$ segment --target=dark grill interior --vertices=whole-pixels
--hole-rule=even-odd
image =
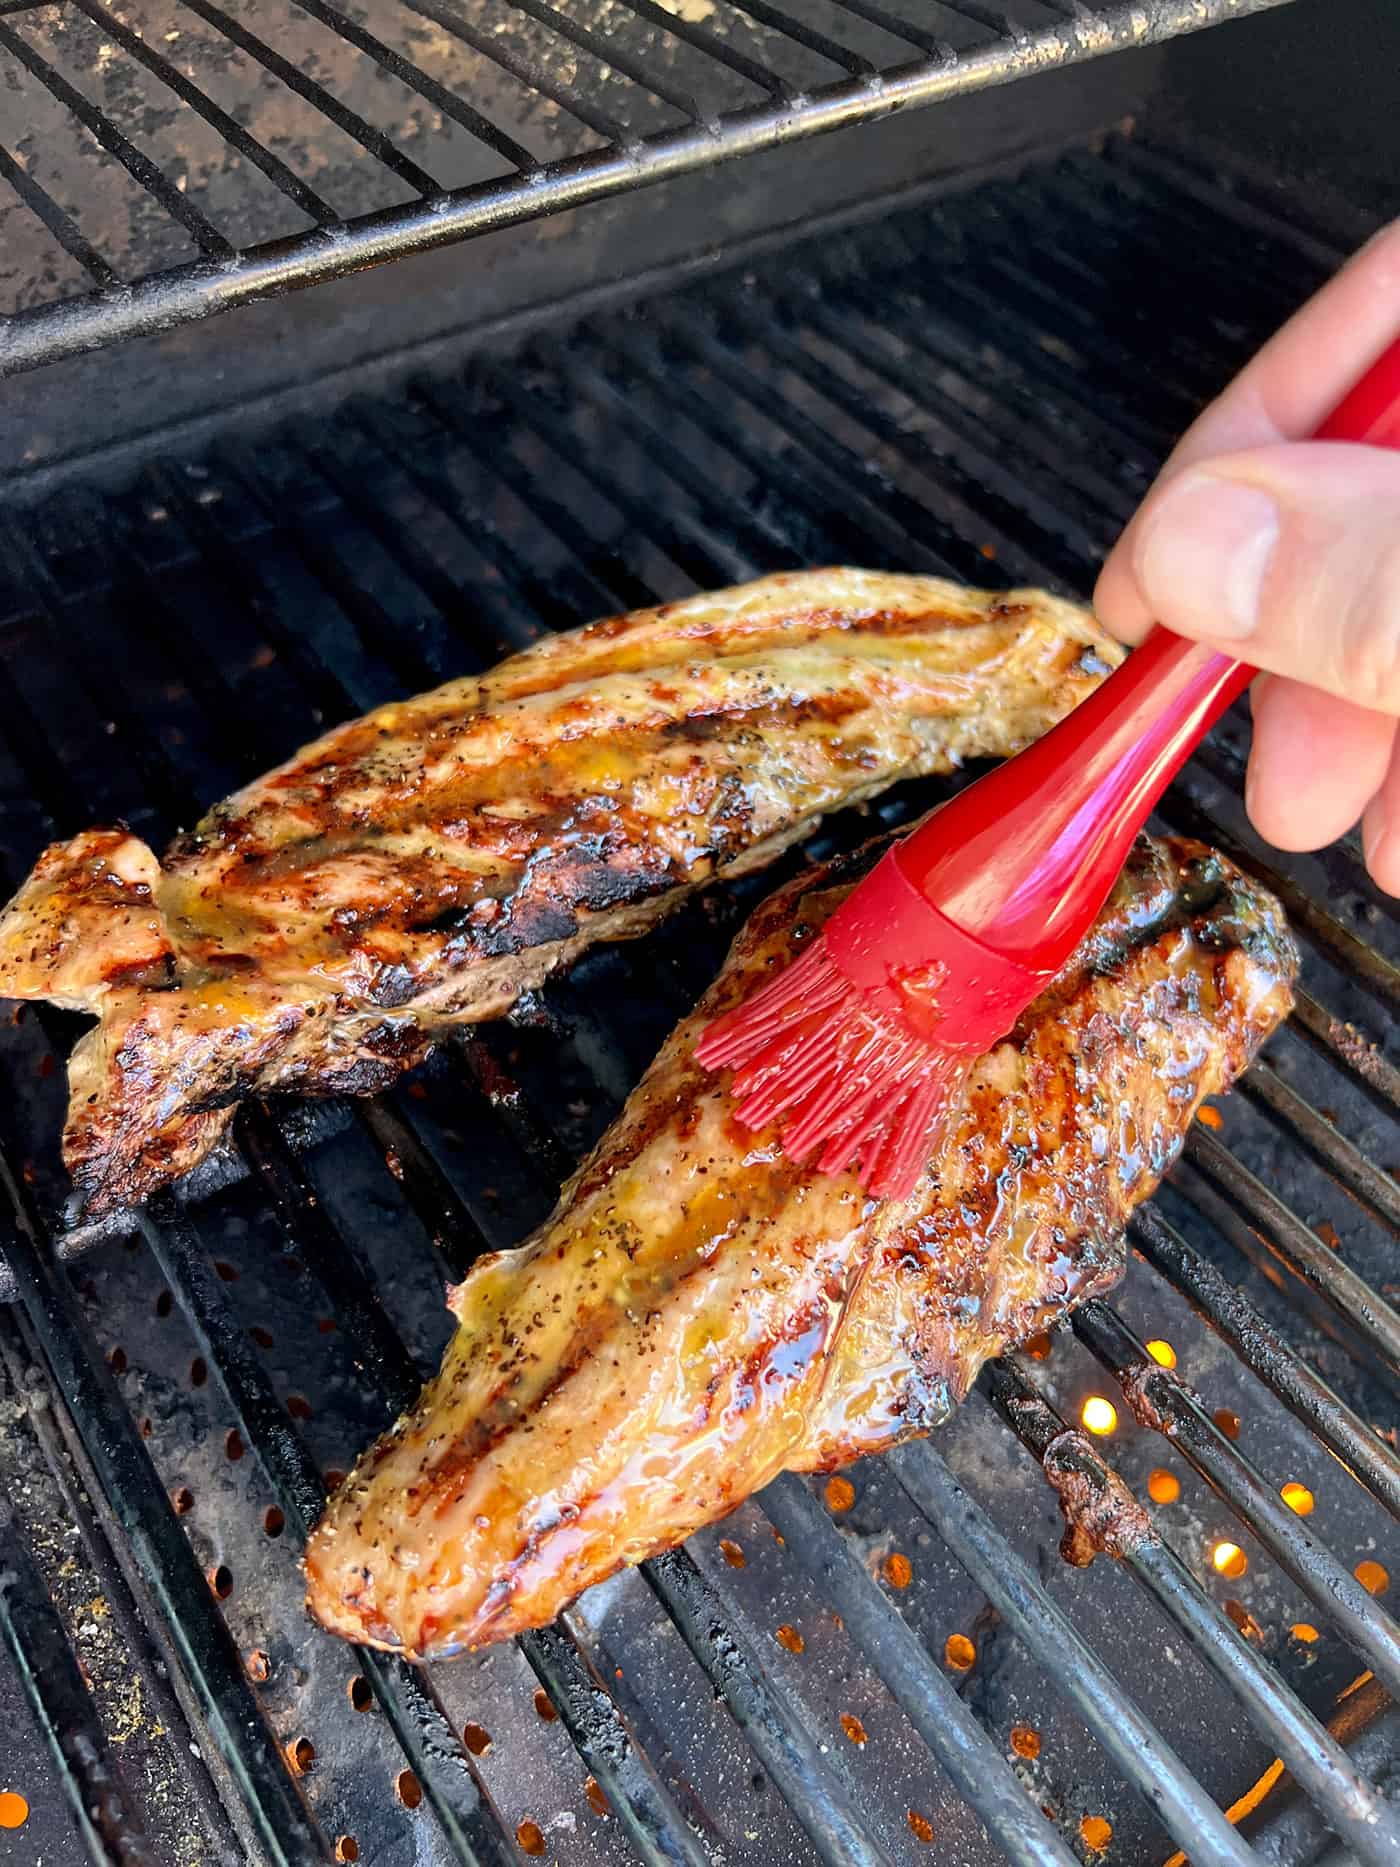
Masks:
[[[420,1674],[323,1637],[302,1616],[297,1552],[328,1482],[411,1394],[448,1332],[441,1287],[479,1252],[521,1240],[717,963],[739,918],[775,876],[717,892],[640,945],[597,952],[521,1017],[451,1044],[392,1097],[346,1109],[256,1108],[199,1197],[158,1201],[135,1231],[55,1262],[66,1020],[31,1010],[4,1025],[0,1145],[17,1221],[3,1243],[22,1302],[0,1314],[0,1628],[49,1741],[24,1792],[62,1836],[65,1783],[89,1848],[116,1861],[742,1861],[979,1862],[1319,1860],[1330,1830],[1359,1862],[1395,1861],[1400,1844],[1375,1783],[1395,1774],[1396,1411],[1397,924],[1349,841],[1315,859],[1260,856],[1238,802],[1247,723],[1229,721],[1166,801],[1166,824],[1207,835],[1282,892],[1306,951],[1300,1011],[1136,1225],[1129,1279],[1047,1349],[998,1369],[935,1440],[849,1472],[854,1498],[791,1477],[676,1553],[594,1591],[548,1633]],[[873,227],[426,377],[400,398],[353,401],[332,419],[157,462],[115,494],[75,491],[0,519],[0,624],[11,685],[0,719],[0,810],[7,892],[49,836],[120,816],[154,844],[327,723],[491,660],[554,626],[782,567],[841,560],[1086,592],[1102,553],[1192,411],[1341,259],[1344,243],[1169,147],[1118,138],[1007,182],[916,204]],[[1063,1524],[1037,1458],[1092,1394],[1114,1401],[1117,1430],[1076,1453],[1089,1485],[1180,1486],[1132,1560],[1071,1570],[1054,1553]],[[1292,1774],[1235,1832],[1221,1817],[1279,1758]],[[1138,1424],[1115,1376],[1139,1372],[1165,1434]],[[851,815],[823,831],[821,850],[860,840],[875,824]],[[921,785],[872,813],[898,823],[938,793]],[[36,1859],[35,1825],[0,1838],[0,1861]],[[1211,1553],[1228,1539],[1247,1572],[1218,1574]],[[1279,1499],[1286,1482],[1312,1494],[1306,1518]],[[1146,1340],[1174,1346],[1175,1375],[1147,1356]]]

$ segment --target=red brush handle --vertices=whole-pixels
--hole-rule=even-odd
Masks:
[[[907,881],[962,930],[1033,973],[1048,974],[1060,969],[1105,898],[1134,838],[1161,793],[1210,728],[1254,677],[1254,668],[1158,627],[1101,687],[1046,736],[963,793],[897,848],[896,860]],[[1316,431],[1316,438],[1400,448],[1400,338],[1396,340]]]

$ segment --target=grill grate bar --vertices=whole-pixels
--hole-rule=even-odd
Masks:
[[[828,1867],[889,1867],[888,1855],[870,1836],[857,1812],[859,1796],[843,1763],[828,1755],[786,1695],[776,1689],[750,1638],[683,1547],[650,1559],[640,1571],[726,1705]]]
[[[1306,1421],[1342,1462],[1395,1515],[1400,1518],[1400,1459],[1279,1336],[1209,1261],[1194,1251],[1174,1228],[1148,1207],[1134,1214],[1131,1229],[1137,1249],[1187,1297],[1199,1315],[1221,1334],[1254,1372],[1299,1418]],[[1203,1204],[1199,1209],[1221,1229],[1230,1217]]]
[[[1296,1277],[1326,1299],[1360,1339],[1392,1373],[1400,1373],[1400,1315],[1273,1193],[1210,1133],[1197,1127],[1189,1134],[1183,1158],[1242,1211],[1272,1256]]]
[[[432,104],[507,161],[522,174],[536,173],[540,165],[532,153],[479,111],[398,52],[324,0],[294,0],[298,7],[374,60],[375,64]]]
[[[7,148],[0,146],[0,179],[6,182],[44,225],[67,253],[84,269],[99,288],[105,289],[118,283],[117,274],[84,236],[76,224],[61,207],[28,173]]]
[[[1400,1230],[1400,1188],[1392,1176],[1375,1164],[1325,1117],[1285,1082],[1267,1061],[1257,1061],[1239,1085],[1246,1096],[1267,1109],[1308,1147],[1325,1169],[1352,1194],[1396,1230]]]
[[[1209,1858],[1223,1867],[1249,1867],[1256,1857],[1175,1754],[1025,1563],[1008,1545],[994,1523],[956,1480],[943,1459],[928,1441],[913,1441],[889,1456],[900,1486],[1044,1668],[1056,1690],[1068,1698],[1124,1776],[1163,1817],[1171,1835],[1200,1849],[1202,1838],[1210,1850]]]
[[[407,156],[384,134],[242,24],[212,0],[184,0],[180,2],[321,113],[421,196],[436,199],[441,192],[435,179]]]
[[[1337,1062],[1365,1088],[1386,1113],[1400,1113],[1400,1069],[1352,1025],[1334,1016],[1305,990],[1295,988],[1292,1022],[1308,1041],[1331,1061]]]
[[[612,39],[594,31],[543,0],[506,0],[512,8],[536,20],[577,48],[587,52],[675,108],[691,123],[709,122],[692,95],[649,71],[644,62],[630,55]],[[629,136],[627,142],[639,140]]]
[[[1047,1458],[1082,1482],[1115,1511],[1122,1562],[1233,1694],[1259,1732],[1267,1737],[1305,1792],[1326,1807],[1332,1825],[1366,1867],[1392,1867],[1400,1857],[1400,1833],[1381,1793],[1359,1775],[1345,1751],[1284,1686],[1270,1666],[1242,1640],[1146,1518],[1136,1527],[1120,1511],[1138,1509],[1126,1488],[1095,1447],[1069,1427],[1039,1391],[1007,1361],[988,1365],[987,1388],[996,1406],[1023,1444],[1044,1464]]]
[[[72,0],[72,4],[215,129],[241,157],[255,165],[272,183],[310,218],[328,226],[340,220],[336,211],[301,178],[224,109],[207,96],[197,85],[99,0]],[[102,283],[115,283],[111,275]]]
[[[111,1521],[99,1522],[100,1488],[69,1409],[26,1404],[22,1423],[7,1422],[7,1466],[13,1471],[45,1473],[44,1494],[55,1515],[73,1527],[77,1565],[98,1588],[107,1603],[117,1635],[133,1655],[152,1656],[141,1672],[147,1705],[175,1750],[193,1745],[194,1724],[185,1714],[191,1695],[171,1683],[180,1676],[176,1653],[156,1616],[153,1628],[148,1598],[144,1615],[137,1598],[141,1586],[127,1552],[110,1539]],[[13,1395],[43,1395],[42,1350],[22,1308],[15,1307],[0,1326],[0,1361]],[[220,1865],[232,1861],[234,1830],[209,1768],[186,1770],[182,1782],[197,1820],[213,1845]],[[16,1511],[15,1522],[24,1534],[21,1518],[34,1521],[30,1510]],[[42,1685],[45,1673],[35,1675]]]
[[[455,117],[516,165],[513,173],[446,192],[389,139],[211,0],[183,2],[408,184],[419,199],[349,219],[328,239],[329,222],[290,238],[250,243],[239,252],[149,163],[133,172],[177,222],[194,222],[203,260],[146,275],[124,292],[98,292],[17,312],[0,324],[0,374],[9,373],[449,243],[872,118],[895,108],[912,108],[1204,27],[1215,17],[1266,10],[1287,0],[1157,0],[1151,9],[1123,0],[1024,29],[989,11],[979,20],[994,36],[949,58],[946,46],[884,69],[765,0],[740,8],[769,29],[828,60],[847,75],[796,95],[775,70],[760,103],[736,102],[708,120],[687,109],[680,125],[636,135],[625,118],[612,120],[457,16],[449,0],[408,0],[414,8],[595,130],[606,146],[531,168],[514,141],[455,93]],[[646,92],[694,105],[663,73],[600,39],[607,60]],[[335,29],[382,65],[387,55],[400,79],[423,93],[425,74],[334,13]],[[109,120],[70,93],[105,146],[137,156]],[[666,28],[749,82],[734,56],[721,59],[682,21]],[[0,44],[22,58],[35,59],[0,19]],[[594,33],[571,19],[567,34]],[[550,24],[565,32],[562,12]],[[905,25],[901,38],[924,31]]]
[[[501,640],[512,648],[526,646],[532,637],[520,626],[519,613],[551,621],[561,613],[561,593],[554,580],[545,580],[521,555],[489,512],[474,509],[442,476],[426,471],[416,449],[388,430],[385,424],[362,412],[361,429],[430,506],[444,514],[485,558],[492,581],[499,580],[513,597],[503,623]],[[458,414],[458,397],[440,384],[423,384],[420,394],[425,411],[436,417],[443,431],[478,445],[468,417]],[[605,608],[613,599],[606,595],[609,586],[590,571],[576,580],[572,576],[557,580],[592,601],[594,589],[602,590]],[[481,423],[477,433],[490,424]]]
[[[892,35],[940,59],[946,65],[954,64],[958,55],[948,42],[873,0],[832,0],[842,11],[879,26]]]
[[[872,78],[878,75],[874,63],[823,32],[795,18],[770,0],[731,0],[731,3],[757,21],[859,78]]]
[[[1109,1305],[1097,1300],[1082,1306],[1072,1319],[1075,1333],[1117,1380],[1137,1418],[1169,1439],[1321,1611],[1333,1622],[1391,1690],[1400,1695],[1400,1628],[1354,1577],[1309,1530],[1262,1475],[1219,1429],[1197,1391],[1173,1372],[1157,1365],[1135,1333]]]
[[[766,457],[757,446],[727,432],[725,420],[701,394],[691,389],[684,378],[673,374],[667,391],[661,391],[659,377],[663,365],[645,373],[638,362],[653,353],[649,340],[640,332],[630,333],[626,347],[619,343],[591,352],[596,366],[588,375],[587,387],[618,374],[634,389],[644,389],[651,398],[645,433],[655,437],[666,406],[680,413],[700,431],[724,445],[729,455],[760,474],[767,489],[777,489],[799,518],[804,531],[816,525],[820,480],[782,460]],[[869,550],[872,507],[857,494],[851,496],[852,511],[828,522],[828,529],[854,550]],[[762,523],[778,537],[784,561],[799,563],[800,542],[791,525],[776,520],[765,510]],[[907,555],[921,567],[946,575],[951,568],[940,553],[923,540],[910,543]],[[610,415],[621,398],[643,420],[635,393],[624,397],[611,385],[605,392]],[[717,524],[731,523],[732,505],[717,507],[711,502],[710,510],[718,514]],[[656,448],[653,452],[661,467],[669,469],[670,453]],[[704,486],[703,476],[691,474],[695,483]],[[586,339],[579,352],[590,354]],[[766,560],[773,561],[771,545]]]
[[[931,531],[941,548],[938,562],[944,574],[975,576],[985,565],[974,538],[990,539],[1001,563],[1009,576],[1030,574],[1031,558],[1025,549],[988,518],[985,506],[998,504],[995,488],[998,473],[990,468],[991,494],[976,514],[944,471],[938,528]],[[860,393],[823,368],[775,324],[766,331],[765,346],[798,378],[868,427],[873,435],[923,468],[926,455],[936,471],[946,466],[952,452],[935,447],[932,431],[922,429],[917,439],[904,435]],[[678,309],[666,321],[667,335],[692,356],[695,365],[720,377],[762,409],[753,374],[736,360],[730,347],[717,344],[712,327]],[[916,514],[925,533],[934,525],[927,507],[898,494],[872,462],[863,478],[876,490],[873,502],[857,495],[853,503],[853,521],[859,525],[867,552],[877,527],[883,538],[891,529],[881,510],[892,505],[912,528]],[[784,410],[780,425],[806,447],[820,432],[805,418]],[[844,471],[840,448],[811,446],[809,450],[829,473]],[[752,342],[756,336],[756,318],[744,314],[735,320],[735,329]],[[664,366],[653,371],[652,393],[664,398],[667,379]],[[1036,516],[1032,497],[1026,530],[1034,530]]]
[[[737,549],[716,553],[711,547],[711,534],[684,514],[654,514],[646,501],[623,486],[610,485],[606,497],[646,536],[653,537],[670,558],[702,587],[708,578],[730,579],[745,574],[739,567],[753,560]],[[545,395],[529,396],[503,374],[486,373],[482,380],[521,423],[545,440],[563,462],[577,453],[578,441],[571,433],[564,415]],[[465,441],[474,434],[473,412],[466,398],[447,385],[423,384],[423,398],[447,432]],[[530,581],[516,561],[516,554],[508,549],[501,568],[524,596]],[[636,424],[628,432],[649,450],[655,432]],[[547,514],[533,488],[526,503],[532,512]],[[769,553],[778,547],[765,534],[749,535],[764,538]],[[558,609],[551,598],[544,613]],[[513,489],[520,493],[523,485],[518,479]],[[643,601],[655,600],[648,590]]]
[[[696,48],[771,96],[793,100],[793,91],[788,81],[756,60],[732,47],[704,26],[657,4],[657,0],[620,0],[623,6],[638,17]]]
[[[404,0],[411,10],[430,20],[536,92],[550,100],[611,145],[620,147],[628,141],[628,133],[619,121],[550,76],[542,64],[515,51],[473,25],[445,0]]]
[[[1332,272],[1349,255],[1346,245],[1321,237],[1301,224],[1255,202],[1236,187],[1220,188],[1199,173],[1185,152],[1126,137],[1112,138],[1107,151],[1112,162],[1163,183],[1163,191],[1182,203],[1187,199],[1209,212],[1213,218],[1264,236],[1272,248],[1289,251],[1313,261],[1323,274]]]
[[[9,52],[88,132],[166,212],[183,227],[206,257],[226,259],[232,256],[233,247],[190,199],[104,115],[31,46],[23,36],[0,18],[0,47]]]
[[[1025,515],[1050,552],[1063,559],[1067,542],[1075,560],[1075,574],[1098,554],[1100,542],[1084,519],[1070,515],[1062,501],[1066,472],[1082,490],[1090,492],[1097,507],[1126,518],[1131,502],[1091,470],[1077,474],[1073,464],[1056,461],[1057,437],[1014,423],[1002,423],[990,396],[979,395],[975,409],[966,409],[950,397],[940,403],[935,420],[924,418],[915,436],[893,418],[882,419],[876,432],[917,466],[925,453],[956,470],[958,462],[969,461],[968,473],[1000,503]],[[901,396],[910,395],[907,358],[892,358],[905,334],[869,321],[860,326],[859,339],[848,327],[853,313],[818,300],[808,306],[783,300],[781,307],[794,325],[805,324],[859,369],[871,374]],[[814,361],[789,337],[783,348],[809,380],[814,380]],[[1016,471],[1008,467],[996,442],[1003,433],[1016,445]],[[840,390],[840,401],[851,407],[846,390]],[[1011,574],[1011,568],[1000,550],[997,556]],[[1053,485],[1059,502],[1045,496]]]
[[[238,1800],[244,1829],[274,1867],[301,1867],[306,1859],[323,1857],[320,1837],[284,1766],[282,1755],[250,1688],[239,1655],[132,1419],[84,1323],[63,1273],[52,1262],[47,1234],[6,1137],[0,1137],[0,1174],[17,1218],[6,1245],[7,1260],[53,1377],[55,1404],[65,1403],[100,1486],[101,1496],[152,1595],[179,1659],[181,1679],[191,1693],[199,1724],[210,1733],[211,1746]]]
[[[617,1814],[639,1860],[660,1867],[709,1867],[712,1856],[689,1825],[643,1749],[637,1744],[595,1666],[587,1660],[582,1641],[572,1634],[572,1617],[566,1613],[560,1624],[536,1630],[517,1642],[555,1706],[579,1754],[603,1774],[597,1778]]]
[[[760,1494],[764,1512],[841,1615],[846,1628],[879,1672],[890,1692],[969,1805],[974,1808],[1015,1867],[1070,1867],[1077,1857],[1029,1799],[1005,1759],[899,1611],[869,1575],[845,1536],[836,1530],[801,1480],[785,1473]]]
[[[32,1713],[54,1757],[81,1841],[94,1860],[112,1861],[119,1867],[158,1867],[139,1817],[128,1803],[63,1625],[16,1525],[11,1506],[0,1503],[0,1639],[9,1650]]]
[[[162,1198],[143,1217],[142,1232],[171,1290],[175,1290],[203,1351],[217,1374],[273,1487],[276,1498],[305,1541],[327,1496],[325,1486],[248,1341],[193,1226]],[[458,1860],[472,1867],[506,1867],[514,1856],[464,1748],[421,1675],[367,1647],[355,1646],[356,1663],[383,1708]]]

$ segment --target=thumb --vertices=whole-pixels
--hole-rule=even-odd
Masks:
[[[1210,642],[1266,670],[1290,676],[1378,712],[1400,715],[1400,452],[1337,443],[1284,443],[1218,458],[1183,470],[1154,491],[1130,525],[1101,581],[1097,599],[1110,628],[1118,608],[1131,623],[1142,610],[1181,635]]]

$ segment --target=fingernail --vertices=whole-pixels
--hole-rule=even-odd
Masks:
[[[1381,871],[1383,854],[1389,853],[1386,847],[1391,835],[1389,815],[1382,800],[1378,797],[1373,799],[1364,816],[1362,826],[1363,851],[1367,868],[1378,880]]]
[[[1154,612],[1164,621],[1196,636],[1233,639],[1247,637],[1257,626],[1263,581],[1279,532],[1279,511],[1271,497],[1255,488],[1202,471],[1188,470],[1167,486],[1145,517],[1134,547],[1134,564],[1141,587]]]

